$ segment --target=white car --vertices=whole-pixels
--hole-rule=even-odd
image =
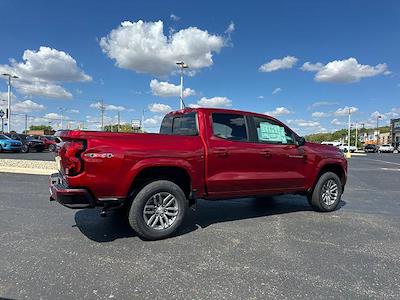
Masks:
[[[350,151],[352,153],[353,153],[358,149],[354,146],[350,146],[350,147],[347,145],[340,145],[338,148],[345,153]]]
[[[394,151],[394,147],[392,145],[388,144],[384,144],[380,146],[379,147],[378,152],[384,152],[393,153]]]

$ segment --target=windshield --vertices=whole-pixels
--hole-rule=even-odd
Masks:
[[[10,138],[9,137],[2,134],[0,134],[0,140],[7,140],[5,139],[10,140]]]

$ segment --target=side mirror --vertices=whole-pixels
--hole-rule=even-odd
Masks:
[[[299,147],[304,145],[306,142],[305,138],[303,137],[298,137],[296,141],[296,145]]]

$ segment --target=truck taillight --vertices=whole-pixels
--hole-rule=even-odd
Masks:
[[[80,155],[85,149],[85,145],[83,141],[79,141],[73,140],[75,141],[66,141],[62,147],[59,152],[64,170],[66,175],[70,176],[74,176],[82,172],[82,161]]]

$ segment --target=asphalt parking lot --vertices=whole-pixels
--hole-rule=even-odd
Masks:
[[[1,152],[0,155],[0,159],[6,159],[33,160],[54,161],[54,152],[51,152],[45,151],[43,152],[37,152],[19,153]]]
[[[190,213],[182,230],[178,236],[163,241],[145,242],[138,238],[116,212],[104,219],[100,218],[98,210],[70,210],[48,200],[47,176],[41,176],[0,173],[0,297],[16,298],[71,299],[85,298],[96,299],[195,299],[336,298],[371,298],[400,299],[400,154],[370,154],[351,158],[348,184],[339,209],[332,213],[318,213],[311,210],[305,198],[300,196],[281,196],[270,199],[247,199],[212,202],[200,201],[195,212]]]

